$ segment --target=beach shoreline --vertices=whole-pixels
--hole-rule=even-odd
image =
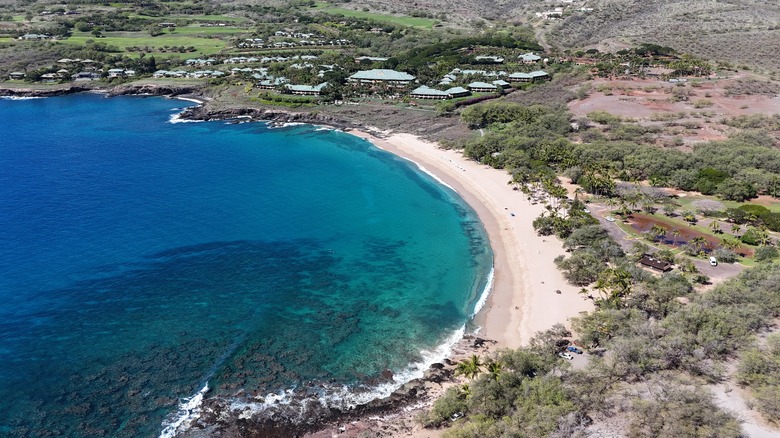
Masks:
[[[581,296],[577,287],[568,284],[553,262],[556,256],[566,254],[561,242],[553,236],[539,237],[531,224],[544,210],[543,204],[533,204],[509,184],[510,177],[505,171],[489,167],[465,158],[460,151],[442,149],[436,144],[421,139],[415,135],[399,133],[380,138],[365,131],[353,130],[348,132],[368,141],[379,148],[411,161],[453,189],[475,210],[487,233],[494,255],[494,283],[485,305],[475,318],[475,322],[480,328],[478,335],[496,341],[496,347],[516,348],[528,344],[535,333],[549,328],[558,322],[568,326],[568,319],[592,308],[592,302]]]

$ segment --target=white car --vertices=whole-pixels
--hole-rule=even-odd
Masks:
[[[565,352],[561,352],[557,354],[563,358],[570,360],[572,360],[575,358],[570,354]]]
[[[712,266],[716,266],[718,265],[718,261],[717,261],[716,257],[710,256],[709,259],[709,264]]]
[[[606,220],[610,222],[615,222],[615,218],[612,216],[608,216],[607,215]]]

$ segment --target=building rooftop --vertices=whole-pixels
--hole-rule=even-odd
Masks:
[[[365,80],[388,81],[411,81],[415,79],[415,77],[407,73],[388,69],[371,69],[357,72],[348,78],[355,80]]]
[[[466,94],[471,93],[466,89],[462,87],[454,87],[447,89],[445,92],[450,95],[462,94]]]
[[[423,95],[449,97],[449,95],[447,92],[435,89],[422,85],[411,92],[411,95]]]
[[[328,83],[324,82],[314,86],[306,85],[294,85],[290,84],[286,85],[286,88],[291,91],[308,92],[320,92],[323,88],[327,87]]]
[[[519,60],[520,59],[524,61],[537,61],[541,60],[541,57],[532,53],[533,52],[529,52],[519,56]]]
[[[469,88],[480,88],[497,89],[496,85],[484,82],[473,82],[469,84],[468,85]]]

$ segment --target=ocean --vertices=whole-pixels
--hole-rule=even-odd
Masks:
[[[492,255],[485,233],[473,210],[456,194],[413,165],[348,133],[307,125],[274,128],[264,123],[182,122],[176,115],[191,102],[153,97],[113,97],[83,94],[42,99],[0,101],[0,333],[0,436],[86,436],[145,437],[174,436],[196,411],[202,397],[231,397],[256,409],[269,409],[302,392],[324,404],[344,407],[385,395],[442,358],[468,325],[492,277]]]

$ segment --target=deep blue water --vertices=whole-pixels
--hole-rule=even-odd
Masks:
[[[485,285],[493,258],[477,216],[457,196],[408,163],[348,134],[306,126],[272,129],[261,123],[168,123],[184,102],[159,98],[77,96],[0,103],[0,436],[40,436],[50,431],[65,436],[156,436],[180,398],[192,395],[207,382],[215,395],[262,394],[327,382],[329,387],[348,386],[353,392],[375,384],[382,371],[392,370],[398,379],[467,322]]]

